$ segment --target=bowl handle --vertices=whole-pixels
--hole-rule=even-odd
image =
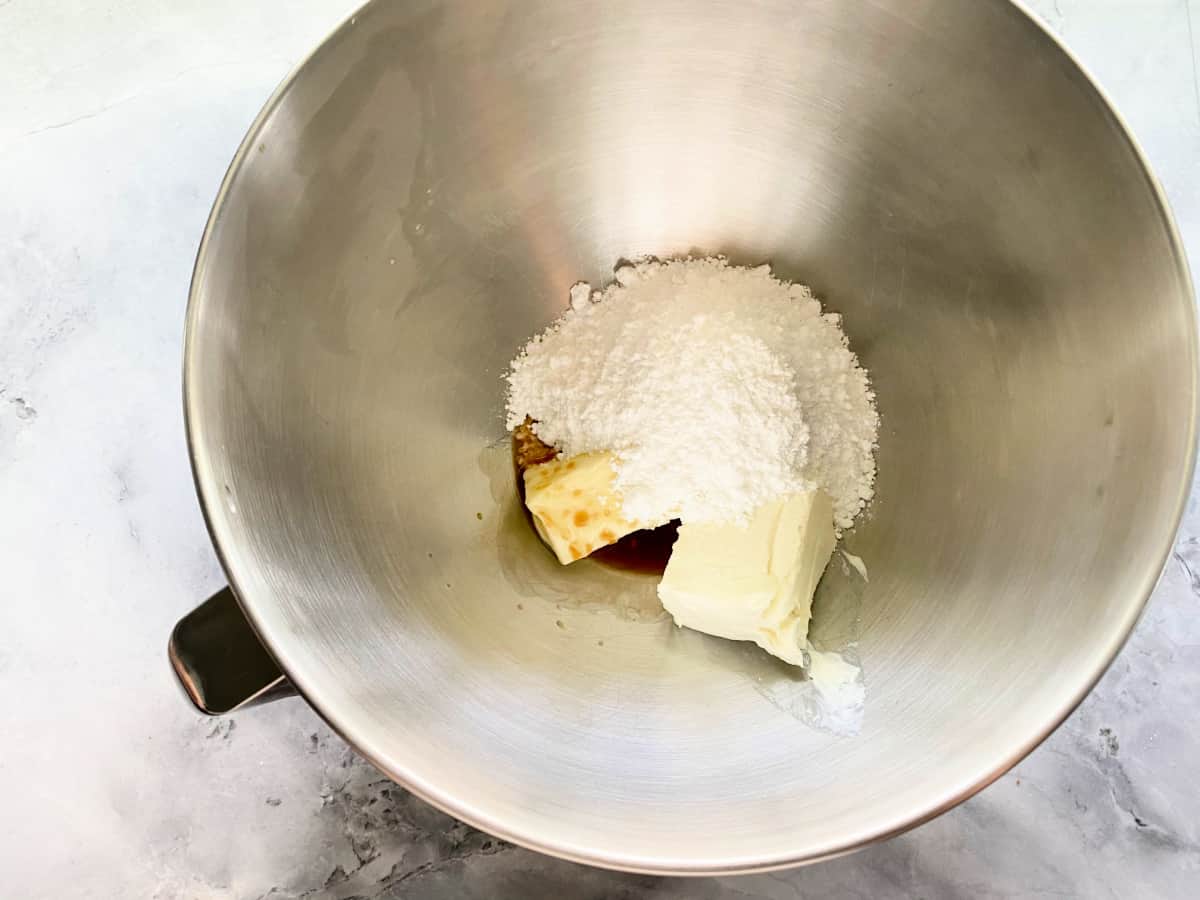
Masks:
[[[173,630],[168,643],[168,659],[185,693],[198,710],[209,715],[219,715],[295,694],[293,687],[259,639],[242,612],[233,593],[227,586],[180,620]]]

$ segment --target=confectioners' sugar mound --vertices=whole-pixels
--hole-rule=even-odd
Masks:
[[[547,330],[530,341],[513,362],[509,375],[508,428],[530,416],[539,437],[568,455],[608,450],[618,457],[616,482],[627,518],[655,524],[677,517],[685,522],[744,521],[756,507],[789,493],[820,486],[832,497],[837,529],[848,527],[872,493],[878,420],[866,372],[860,367],[835,314],[824,314],[808,287],[780,282],[765,265],[751,269],[731,266],[722,258],[643,262],[617,269],[615,283],[587,298],[584,285],[574,287],[569,310]]]

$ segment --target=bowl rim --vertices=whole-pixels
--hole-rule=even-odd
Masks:
[[[1200,376],[1195,291],[1184,246],[1164,188],[1152,169],[1148,157],[1106,90],[1076,55],[1023,0],[990,0],[1013,9],[1075,67],[1114,127],[1115,136],[1132,152],[1155,204],[1169,244],[1186,303],[1185,314],[1189,322],[1188,347],[1191,363],[1191,402],[1187,426],[1186,461],[1172,517],[1171,538],[1159,552],[1156,565],[1148,569],[1136,603],[1130,605],[1113,641],[1095,671],[1081,683],[1079,690],[1039,728],[1013,748],[1001,762],[964,787],[895,824],[889,824],[824,851],[775,857],[715,862],[711,867],[656,857],[606,854],[513,830],[473,808],[468,801],[422,781],[388,763],[355,738],[333,710],[323,708],[314,698],[314,692],[276,651],[252,603],[247,602],[222,542],[233,538],[223,535],[211,510],[220,504],[218,488],[209,480],[196,433],[198,414],[194,393],[198,325],[201,309],[199,284],[208,261],[210,242],[224,203],[266,123],[311,61],[351,28],[377,1],[367,0],[348,15],[290,69],[258,112],[233,156],[216,194],[196,253],[186,306],[182,382],[186,442],[193,479],[205,525],[218,559],[247,621],[298,693],[335,733],[384,775],[444,813],[510,843],[560,859],[616,871],[661,876],[717,876],[768,872],[834,859],[897,836],[926,823],[982,791],[1029,755],[1076,710],[1110,667],[1138,623],[1170,557],[1191,492],[1197,456],[1198,380]]]

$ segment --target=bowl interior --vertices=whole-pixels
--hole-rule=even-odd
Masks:
[[[188,332],[187,406],[198,483],[221,555],[249,613],[300,689],[333,724],[384,770],[459,816],[521,842],[591,862],[656,871],[742,869],[817,858],[904,827],[966,796],[1019,758],[1070,710],[1118,650],[1162,567],[1190,475],[1196,347],[1187,274],[1158,192],[1118,121],[1074,63],[1020,10],[1005,2],[688,2],[546,3],[373,3],[336,33],[266,108],[230,171],[197,264]],[[877,499],[845,544],[869,570],[855,625],[867,690],[860,731],[851,737],[813,727],[806,684],[747,648],[677,629],[656,610],[652,581],[585,563],[561,570],[521,519],[504,439],[502,374],[518,346],[560,312],[576,279],[604,283],[618,258],[722,253],[810,285],[844,323],[875,384],[882,419]]]

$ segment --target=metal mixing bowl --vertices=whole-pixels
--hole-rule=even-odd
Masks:
[[[1196,338],[1189,275],[1161,193],[1121,122],[1072,59],[1018,7],[1000,0],[759,0],[440,2],[371,3],[332,36],[269,101],[231,165],[199,252],[189,311],[185,375],[187,420],[197,482],[215,542],[246,613],[292,683],[341,734],[388,775],[452,814],[516,842],[576,860],[647,872],[728,872],[779,866],[838,854],[930,818],[995,779],[1047,735],[1083,697],[1124,642],[1161,570],[1190,481],[1195,428]],[[809,284],[844,323],[875,383],[882,420],[877,501],[845,543],[870,569],[860,615],[866,701],[859,734],[844,737],[811,727],[781,699],[804,684],[736,645],[681,630],[653,614],[653,582],[586,563],[559,570],[520,517],[502,438],[503,372],[517,348],[561,311],[575,279],[604,282],[617,259],[695,252],[772,265],[781,276]]]

